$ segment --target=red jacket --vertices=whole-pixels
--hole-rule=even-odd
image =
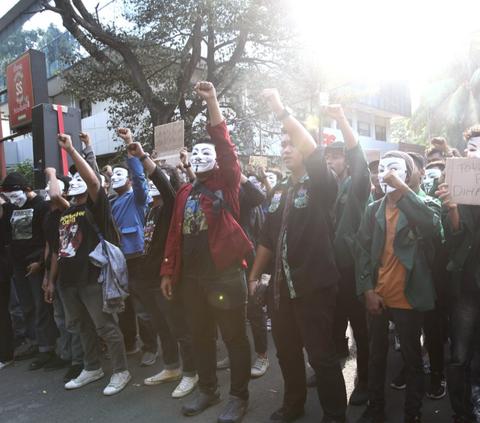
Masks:
[[[215,126],[207,125],[207,130],[216,149],[218,169],[205,183],[206,188],[215,193],[220,190],[223,192],[223,198],[234,213],[234,217],[227,211],[221,209],[218,216],[213,216],[213,202],[207,197],[202,195],[200,201],[207,221],[209,244],[212,257],[218,271],[226,268],[235,262],[244,263],[244,257],[254,248],[235,219],[239,217],[239,203],[238,196],[241,174],[235,147],[230,141],[228,130],[225,121]],[[182,229],[185,206],[187,199],[193,188],[190,183],[181,187],[176,195],[173,214],[169,231],[166,248],[160,275],[172,275],[172,285],[178,282],[182,265],[182,244],[183,240]]]

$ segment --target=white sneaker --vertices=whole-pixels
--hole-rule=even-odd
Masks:
[[[217,362],[217,370],[219,370],[226,369],[230,367],[230,362],[229,357],[226,357],[226,358]]]
[[[161,384],[167,382],[174,381],[178,380],[182,378],[182,371],[179,367],[178,369],[168,370],[164,370],[156,375],[148,378],[144,380],[144,384],[150,386]]]
[[[257,357],[257,358],[251,370],[251,377],[256,378],[263,376],[266,372],[269,367],[269,362],[268,358]]]
[[[148,351],[147,351],[143,353],[140,364],[141,367],[146,367],[154,364],[158,355],[157,351],[156,353],[155,353]]]
[[[84,369],[77,378],[72,380],[65,384],[65,389],[76,389],[81,387],[87,384],[102,378],[104,377],[104,373],[102,368],[92,371],[88,371]]]
[[[107,396],[113,395],[121,391],[127,384],[131,380],[131,376],[127,369],[127,371],[120,372],[118,373],[114,373],[111,378],[110,382],[104,390],[103,394]]]
[[[1,370],[8,366],[13,364],[14,363],[14,359],[4,362],[0,362],[0,370]]]
[[[184,376],[183,377],[180,383],[176,388],[172,394],[173,399],[174,398],[181,398],[186,396],[194,390],[197,385],[199,380],[198,375],[196,375],[192,377]]]

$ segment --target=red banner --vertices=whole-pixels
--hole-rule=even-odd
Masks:
[[[6,66],[6,72],[10,121],[10,127],[13,129],[31,123],[32,119],[31,109],[34,105],[32,77],[30,52],[28,51]]]

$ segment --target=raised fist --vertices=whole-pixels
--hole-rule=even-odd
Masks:
[[[214,85],[212,83],[204,81],[200,81],[202,82],[198,82],[195,86],[195,91],[203,100],[208,101],[215,99],[216,99],[216,93]]]
[[[87,147],[91,146],[91,143],[89,135],[87,132],[81,132],[79,135],[80,140],[84,143],[85,147]]]
[[[117,135],[124,140],[127,145],[133,142],[132,136],[131,132],[129,128],[118,128],[117,131]]]
[[[64,149],[67,153],[72,154],[74,150],[73,144],[70,136],[66,134],[58,134],[57,137],[57,141],[60,147]]]
[[[128,144],[127,145],[127,150],[132,156],[140,158],[145,154],[143,149],[140,143],[138,142],[133,142]]]
[[[333,104],[335,105],[328,105],[325,109],[325,113],[331,118],[336,120],[337,121],[344,118],[345,117],[344,112],[342,106],[338,104]]]
[[[268,106],[275,114],[279,115],[283,112],[284,108],[283,104],[282,104],[278,90],[275,88],[271,89],[265,89],[261,94],[261,98],[263,98],[266,102]]]
[[[183,147],[180,151],[180,158],[181,162],[183,165],[187,165],[188,163],[188,152],[186,147]]]
[[[56,175],[56,169],[52,167],[49,167],[44,170],[44,172],[45,174],[50,177],[50,176],[55,175]]]
[[[442,137],[434,137],[436,138],[432,138],[431,143],[434,147],[440,150],[445,153],[447,153],[449,152],[449,148],[446,139]]]

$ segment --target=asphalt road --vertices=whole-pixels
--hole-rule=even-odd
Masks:
[[[217,371],[224,400],[219,404],[209,408],[199,415],[187,418],[181,416],[182,405],[191,399],[191,395],[179,400],[171,399],[171,394],[177,382],[155,386],[145,386],[142,380],[161,371],[164,365],[160,357],[153,366],[145,368],[139,366],[140,353],[128,358],[132,379],[128,386],[118,394],[107,398],[101,393],[109,381],[111,369],[109,361],[101,362],[106,374],[104,378],[76,390],[66,391],[62,379],[66,370],[50,372],[28,370],[29,360],[19,362],[0,371],[0,423],[78,423],[93,422],[118,423],[122,422],[149,423],[198,423],[215,422],[227,404],[229,385],[229,370]],[[276,357],[273,342],[269,334],[269,349],[270,367],[265,376],[250,382],[250,409],[242,422],[246,423],[258,423],[265,422],[271,413],[282,406],[283,381]],[[406,392],[392,389],[388,384],[398,373],[402,367],[400,354],[393,349],[393,336],[390,334],[390,348],[388,364],[386,393],[387,405],[386,411],[389,422],[403,422],[403,408]],[[425,396],[422,422],[451,422],[452,413],[447,395],[443,400],[431,400]],[[297,422],[321,422],[322,412],[315,389],[310,388],[304,417]],[[354,346],[351,346],[352,353],[348,359],[342,361],[348,394],[352,391],[356,368]],[[347,414],[350,423],[355,422],[365,408],[349,406]],[[222,345],[218,353],[219,359],[226,357],[226,348]],[[430,381],[427,375],[426,384]]]

